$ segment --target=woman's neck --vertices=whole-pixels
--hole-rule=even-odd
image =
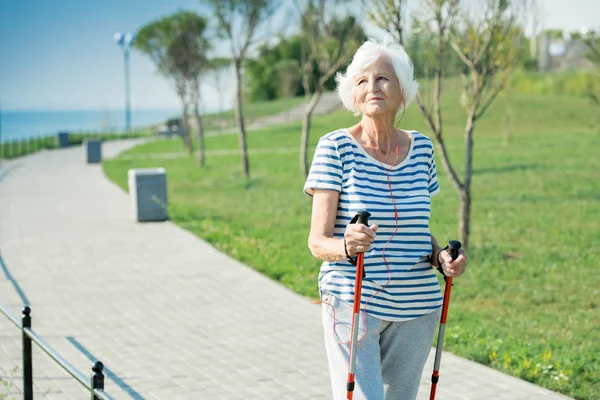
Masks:
[[[391,151],[395,151],[397,145],[396,130],[394,124],[394,119],[389,117],[383,118],[372,118],[368,116],[363,116],[360,125],[362,129],[361,138],[367,145],[377,150],[384,155]]]

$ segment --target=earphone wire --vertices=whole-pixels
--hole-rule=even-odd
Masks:
[[[390,196],[394,210],[395,230],[382,249],[382,257],[388,272],[388,280],[380,289],[369,297],[362,308],[363,310],[363,323],[365,327],[365,331],[358,340],[359,344],[365,338],[368,332],[368,326],[366,318],[367,312],[367,306],[371,299],[384,290],[388,286],[391,281],[391,270],[387,262],[385,255],[385,251],[393,239],[397,234],[399,227],[397,204],[393,192],[390,176],[391,169],[396,166],[399,158],[399,147],[396,143],[395,153],[396,151],[396,157],[389,169],[385,167],[382,161],[377,158],[377,148],[367,145],[370,148],[374,151],[376,160],[380,163],[381,167],[386,174]],[[339,344],[349,344],[351,341],[342,341],[335,329],[336,321],[336,311],[334,306],[328,302],[329,298],[327,297],[321,301],[313,302],[317,304],[324,304],[332,308],[333,312],[332,329],[332,334]],[[403,108],[401,118],[395,123],[395,129],[398,129],[399,124],[403,119],[405,115],[406,105],[405,99],[403,97]],[[361,120],[357,117],[359,125],[363,131],[367,132],[363,125]]]

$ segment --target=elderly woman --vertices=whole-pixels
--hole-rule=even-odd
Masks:
[[[345,399],[355,272],[355,267],[351,262],[358,253],[364,253],[365,276],[362,288],[360,329],[357,354],[355,399],[380,400],[407,400],[416,398],[422,373],[434,336],[443,300],[434,267],[442,270],[446,276],[455,278],[463,274],[466,266],[466,254],[461,250],[455,261],[438,244],[429,231],[430,199],[439,192],[432,141],[419,132],[397,129],[394,124],[396,118],[415,97],[418,87],[413,78],[412,64],[403,47],[396,43],[369,40],[359,48],[345,74],[337,74],[338,92],[344,106],[355,113],[359,123],[327,134],[320,139],[304,189],[313,199],[309,247],[314,256],[323,260],[319,277],[325,339],[334,399]],[[370,226],[348,223],[360,209],[371,212]]]

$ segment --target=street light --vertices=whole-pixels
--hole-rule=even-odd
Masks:
[[[125,76],[125,109],[126,131],[130,131],[131,127],[130,97],[129,80],[129,52],[130,46],[133,41],[133,36],[129,33],[122,33],[118,32],[113,35],[114,39],[123,51],[124,60]]]

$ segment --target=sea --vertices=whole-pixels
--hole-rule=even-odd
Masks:
[[[85,110],[63,111],[3,111],[0,115],[0,141],[5,142],[54,135],[61,131],[82,133],[117,132],[123,132],[125,128],[125,112],[116,110]],[[178,116],[178,110],[131,110],[131,124],[134,129],[158,125],[169,119]]]

